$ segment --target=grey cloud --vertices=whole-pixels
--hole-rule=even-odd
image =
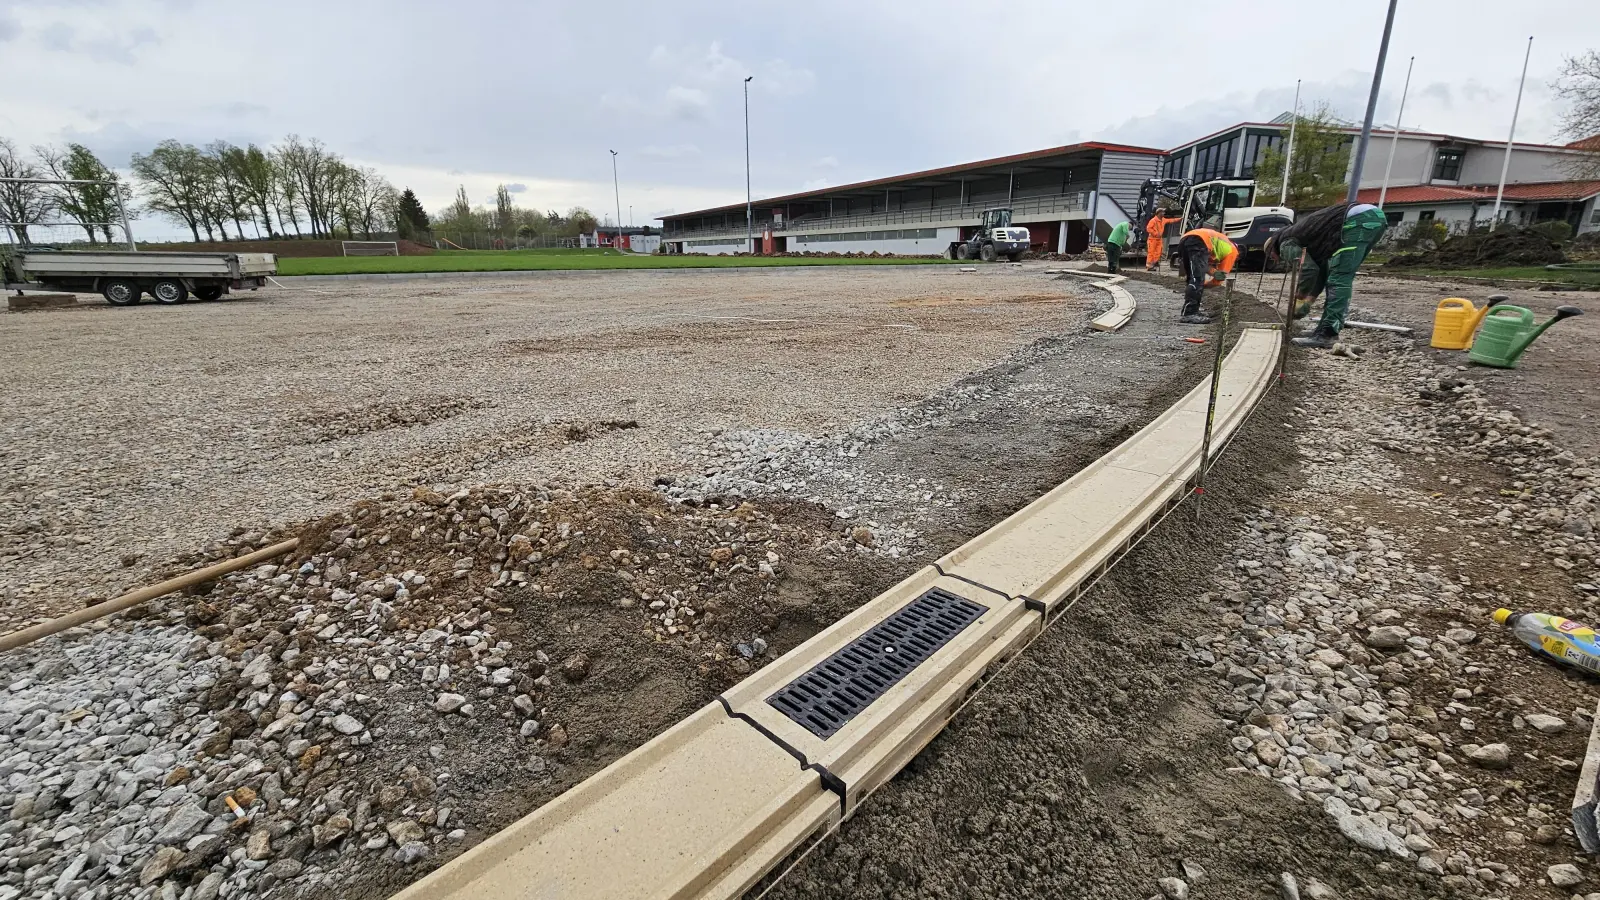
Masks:
[[[14,18],[0,11],[0,43],[4,43],[13,39],[21,33],[21,26]]]
[[[518,194],[526,192],[528,189],[526,185],[521,183],[513,183],[505,185],[507,192],[514,194]]]

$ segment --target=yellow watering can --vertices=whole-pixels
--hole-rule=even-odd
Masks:
[[[1438,303],[1430,345],[1436,349],[1465,350],[1472,345],[1475,331],[1490,309],[1511,299],[1506,295],[1498,294],[1490,297],[1488,303],[1483,308],[1475,308],[1471,302],[1463,298],[1446,298]]]

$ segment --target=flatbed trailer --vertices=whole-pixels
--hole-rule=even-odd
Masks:
[[[145,293],[161,304],[178,304],[190,299],[215,300],[235,290],[255,290],[277,271],[274,253],[67,251],[27,249],[11,251],[3,260],[6,290],[51,290],[100,293],[110,304],[121,306],[136,304]]]

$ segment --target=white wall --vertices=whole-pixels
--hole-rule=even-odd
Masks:
[[[906,255],[943,255],[951,244],[959,239],[959,227],[935,228],[937,236],[929,238],[886,240],[821,241],[804,239],[816,235],[792,234],[788,236],[787,246],[789,252],[845,253],[877,251],[881,254],[890,252]]]
[[[1514,148],[1507,177],[1507,183],[1563,181],[1571,177],[1558,166],[1565,156],[1554,151]],[[1499,180],[1501,167],[1504,160],[1504,146],[1498,147],[1476,147],[1469,149],[1463,162],[1461,183],[1497,184]]]
[[[1402,213],[1402,221],[1397,225],[1391,226],[1391,233],[1419,221],[1421,211],[1433,210],[1435,221],[1442,222],[1454,232],[1466,230],[1473,222],[1480,226],[1488,223],[1492,210],[1492,202],[1478,205],[1476,220],[1473,219],[1472,204],[1468,203],[1417,204],[1391,209]],[[1503,204],[1502,214],[1505,208]]]
[[[699,254],[710,255],[727,254],[731,255],[736,253],[747,252],[749,243],[743,238],[729,240],[728,242],[708,245],[695,245],[690,241],[684,241],[683,253],[688,254]],[[760,238],[755,238],[759,244]]]
[[[629,237],[630,248],[633,252],[642,253],[654,253],[659,248],[661,241],[661,235],[651,235],[637,234]]]
[[[1578,231],[1580,233],[1595,231],[1600,231],[1600,196],[1589,200],[1585,206]]]
[[[1396,143],[1392,173],[1389,180],[1389,186],[1422,184],[1426,182],[1431,173],[1435,143],[1426,139],[1410,138],[1402,135]],[[1374,135],[1372,145],[1365,162],[1361,187],[1381,187],[1388,162],[1391,136],[1379,133]]]

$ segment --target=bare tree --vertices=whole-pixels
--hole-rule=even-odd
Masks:
[[[364,238],[370,238],[372,232],[379,230],[378,224],[395,222],[398,205],[398,194],[392,185],[375,170],[369,167],[351,170],[356,174],[351,183],[357,192],[354,197],[356,215]]]
[[[253,143],[246,148],[233,148],[227,159],[227,164],[234,179],[253,218],[257,223],[257,232],[264,226],[268,237],[275,237],[272,214],[275,191],[275,170],[269,155]]]
[[[1576,148],[1587,152],[1565,158],[1563,167],[1572,177],[1582,179],[1600,179],[1600,51],[1591,50],[1581,55],[1565,58],[1560,74],[1552,86],[1557,96],[1569,104],[1562,116],[1560,134],[1573,142]]]
[[[220,139],[207,145],[206,152],[212,163],[212,170],[217,181],[217,187],[226,217],[232,220],[241,241],[244,237],[242,221],[249,219],[253,220],[248,192],[241,176],[241,160],[246,151]]]
[[[186,145],[170,139],[161,142],[149,155],[133,154],[131,167],[146,193],[148,207],[190,228],[194,240],[200,241],[200,230],[203,226],[209,238],[214,236],[209,217],[208,204],[212,202],[210,194],[212,188],[205,155],[193,145]]]
[[[278,149],[277,154],[285,177],[294,183],[296,193],[309,220],[313,236],[325,234],[332,237],[331,212],[330,205],[334,195],[332,182],[334,166],[339,163],[337,157],[327,152],[319,140],[302,141],[298,135],[289,135]]]
[[[510,193],[506,185],[502,184],[496,186],[496,205],[493,225],[497,235],[503,239],[509,237],[515,232],[517,211]]]
[[[7,222],[21,244],[30,244],[29,226],[43,222],[55,208],[51,195],[42,185],[0,181],[0,218]],[[34,163],[23,158],[8,139],[0,138],[0,178],[25,179],[42,177],[40,170]]]

